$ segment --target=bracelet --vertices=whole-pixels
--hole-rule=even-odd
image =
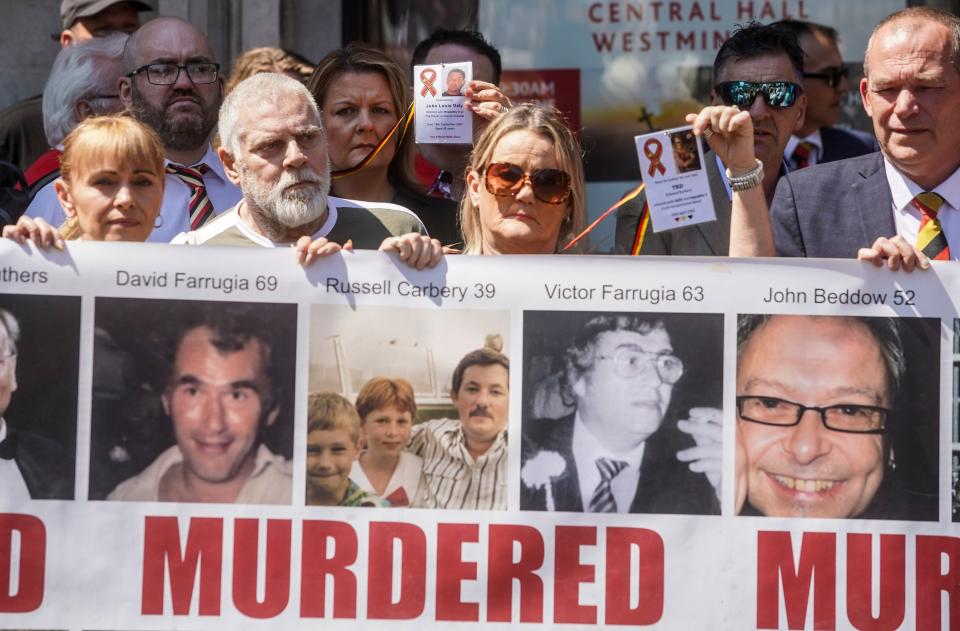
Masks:
[[[758,159],[756,159],[756,166],[745,174],[737,176],[733,176],[729,168],[726,169],[726,175],[733,191],[741,191],[753,188],[758,186],[762,183],[764,176],[764,172],[763,163]]]

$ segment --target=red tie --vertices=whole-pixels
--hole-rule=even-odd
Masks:
[[[800,142],[794,150],[792,156],[792,162],[797,170],[810,166],[810,159],[815,147],[812,143],[806,142]]]
[[[191,194],[189,205],[190,229],[196,230],[214,216],[214,211],[204,185],[203,175],[209,171],[209,167],[204,162],[189,168],[171,163],[166,166],[166,172],[176,176],[190,188]]]

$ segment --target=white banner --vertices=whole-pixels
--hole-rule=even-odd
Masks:
[[[17,338],[0,365],[0,400],[6,441],[0,452],[0,629],[132,630],[137,629],[446,629],[498,623],[505,627],[708,629],[960,629],[960,543],[954,523],[951,462],[956,444],[955,324],[960,293],[960,267],[949,263],[910,275],[877,270],[853,261],[579,257],[448,257],[435,269],[417,273],[376,252],[342,253],[302,270],[290,251],[126,244],[70,244],[66,252],[39,253],[0,241],[0,337]],[[318,471],[308,395],[333,391],[351,400],[375,376],[402,377],[414,386],[420,423],[463,422],[465,473],[432,471],[427,495],[473,476],[492,491],[488,510],[307,505]],[[510,361],[507,427],[503,479],[472,467],[494,453],[468,454],[472,432],[497,417],[489,400],[464,406],[472,376],[451,394],[451,377],[462,357],[486,345],[500,345]],[[153,479],[154,501],[136,498],[171,452],[178,457],[168,471],[190,469],[205,482],[261,477],[257,494],[246,485],[234,503],[157,501],[197,492],[171,474]],[[216,350],[187,370],[188,335],[199,329]],[[625,454],[593,470],[594,454]],[[467,483],[461,497],[485,500]],[[230,371],[259,366],[251,377]],[[230,362],[252,352],[247,365]]]

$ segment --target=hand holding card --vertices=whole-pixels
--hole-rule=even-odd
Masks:
[[[715,220],[715,214],[709,184],[704,166],[705,162],[700,144],[692,127],[681,127],[639,136],[635,138],[649,209],[654,231],[662,231]]]
[[[416,136],[416,143],[439,144],[472,144],[473,126],[472,112],[465,106],[469,98],[465,94],[472,78],[472,62],[467,62],[430,65],[419,65],[414,68],[413,84],[415,88]]]
[[[733,106],[710,106],[704,108],[699,114],[687,114],[686,121],[692,125],[693,133],[703,137],[710,147],[733,174],[754,169],[756,162],[753,145],[754,135],[752,120],[748,111],[742,111]],[[707,129],[712,133],[706,134]]]

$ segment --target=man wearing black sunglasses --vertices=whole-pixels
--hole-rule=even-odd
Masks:
[[[714,62],[714,89],[711,94],[711,105],[735,106],[750,113],[754,137],[754,154],[763,165],[761,186],[769,205],[778,179],[786,171],[783,161],[784,150],[791,135],[803,125],[806,98],[802,90],[803,53],[793,32],[779,27],[752,23],[737,29],[719,50]],[[705,153],[705,164],[717,221],[661,232],[644,234],[639,221],[646,196],[641,194],[618,209],[615,253],[727,256],[729,249],[732,188],[725,174],[726,166],[713,151]]]
[[[148,22],[129,38],[124,53],[124,77],[120,79],[119,94],[121,101],[137,119],[155,129],[163,142],[167,163],[166,187],[159,222],[148,240],[167,242],[180,233],[199,228],[214,216],[239,202],[242,197],[241,190],[229,180],[218,157],[210,146],[210,138],[215,127],[222,98],[223,81],[206,36],[189,22],[174,17],[161,17]]]
[[[876,27],[868,43],[860,92],[865,110],[872,119],[881,152],[795,172],[780,181],[771,211],[776,252],[780,255],[837,258],[857,258],[894,269],[928,268],[930,260],[957,260],[960,249],[960,149],[960,17],[930,7],[911,7],[888,16]]]
[[[803,126],[791,137],[786,147],[785,156],[791,171],[816,164],[835,161],[874,152],[879,148],[872,134],[834,127],[840,121],[841,105],[850,89],[848,79],[849,71],[839,51],[837,31],[831,27],[814,23],[795,20],[785,20],[775,23],[796,33],[804,54],[803,90],[807,98],[807,107]]]

